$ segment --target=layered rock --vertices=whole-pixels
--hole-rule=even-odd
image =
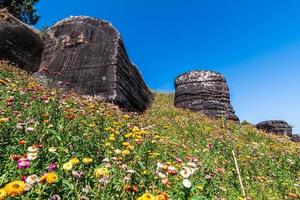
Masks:
[[[286,121],[280,120],[270,120],[268,121],[264,121],[257,124],[256,127],[261,130],[265,131],[269,133],[272,133],[282,135],[292,136],[292,128]]]
[[[99,19],[88,17],[78,16],[80,17],[71,17],[63,20],[57,23],[46,31],[44,38],[45,47],[42,56],[41,67],[39,71],[36,75],[40,77],[46,77],[79,91],[83,94],[89,95],[98,96],[107,101],[115,103],[131,111],[144,111],[149,105],[152,99],[152,94],[146,85],[141,75],[136,66],[132,64],[126,52],[123,42],[119,33],[110,23]]]
[[[197,111],[202,113],[210,117],[215,118],[219,118],[223,116],[230,120],[238,121],[239,120],[234,111],[230,103],[230,95],[228,86],[225,79],[223,75],[219,73],[211,71],[198,70],[196,71],[192,71],[181,75],[176,78],[175,83],[175,90],[176,88],[175,96],[174,105],[179,108],[185,108],[193,111]]]
[[[294,134],[291,136],[291,140],[294,142],[300,142],[300,135],[298,134]]]
[[[41,54],[43,50],[43,42],[39,35],[30,28],[9,14],[0,12],[0,60],[7,60],[16,65],[22,69],[28,72],[34,72],[38,70],[40,64]]]

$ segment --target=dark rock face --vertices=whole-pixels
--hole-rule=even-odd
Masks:
[[[298,134],[294,134],[291,136],[291,140],[294,142],[300,142],[300,135]]]
[[[192,71],[181,75],[176,78],[175,83],[175,99],[174,103],[176,107],[181,108],[185,108],[189,109],[193,111],[198,111],[210,117],[215,118],[219,118],[223,116],[230,120],[239,121],[230,103],[230,98],[229,89],[226,82],[225,78],[222,74],[211,71],[202,71]]]
[[[292,136],[292,127],[286,122],[282,120],[271,120],[269,121],[264,121],[257,124],[256,127],[261,130],[265,131],[269,133],[273,133],[283,135]]]
[[[18,24],[3,20],[0,20],[0,59],[7,60],[15,64],[25,71],[30,72],[34,72],[38,70],[40,64],[41,54],[43,50],[43,42],[41,38],[35,33],[24,25]]]
[[[128,110],[133,111],[143,111],[148,107],[152,100],[152,94],[143,80],[141,75],[136,66],[132,64],[126,52],[123,42],[119,33],[110,23],[105,21],[88,17],[70,17],[59,22],[49,29],[44,37],[45,47],[42,56],[41,67],[36,76],[49,78],[76,90],[81,91],[81,94],[97,96],[107,101],[115,103]]]

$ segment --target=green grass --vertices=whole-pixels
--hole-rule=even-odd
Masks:
[[[141,115],[133,113],[126,114],[105,103],[89,98],[85,98],[71,92],[63,92],[57,89],[47,89],[37,83],[25,73],[3,62],[0,67],[0,189],[10,182],[24,179],[24,176],[36,175],[40,177],[49,172],[47,168],[50,163],[54,163],[58,166],[54,173],[59,178],[52,183],[42,182],[34,184],[27,193],[22,191],[6,199],[48,199],[56,194],[65,199],[81,199],[86,197],[90,199],[136,199],[145,193],[149,193],[159,199],[191,199],[195,200],[206,199],[243,199],[232,154],[232,148],[236,152],[243,182],[248,199],[297,199],[300,195],[300,144],[290,142],[288,138],[281,137],[260,132],[249,125],[245,125],[219,120],[211,120],[199,114],[173,107],[173,94],[155,94],[155,98],[151,108]],[[17,169],[18,162],[11,159],[13,155],[28,155],[28,146],[39,146],[36,160],[30,160],[30,167],[25,169]],[[182,183],[183,179],[179,172],[189,163],[197,165],[188,169],[195,169],[194,173],[188,178],[192,184],[191,188],[185,188]],[[74,165],[70,171],[63,169],[64,163],[69,163],[71,158],[78,158],[80,162]],[[93,158],[93,162],[86,164],[81,160],[87,157]],[[84,173],[79,177],[73,177],[71,171]],[[171,166],[176,167],[175,171],[164,169]],[[157,163],[162,163],[162,168],[157,169]],[[53,146],[56,151],[48,152]],[[132,175],[129,170],[135,170]]]

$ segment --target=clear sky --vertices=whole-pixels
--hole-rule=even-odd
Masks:
[[[294,133],[300,133],[300,0],[294,0],[59,0],[40,0],[37,6],[41,18],[36,27],[40,28],[46,25],[50,25],[63,18],[73,15],[86,15],[108,20],[119,30],[125,42],[127,50],[132,61],[137,64],[146,82],[152,89],[161,90],[174,90],[173,82],[175,77],[180,74],[195,69],[204,69],[213,70],[223,73],[226,77],[230,88],[232,103],[237,114],[242,120],[247,120],[253,123],[270,119],[284,119],[294,126]]]

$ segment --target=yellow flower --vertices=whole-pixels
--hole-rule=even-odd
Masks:
[[[100,178],[105,176],[109,176],[109,172],[108,168],[104,167],[100,167],[102,168],[96,168],[94,172],[94,174],[96,178]]]
[[[112,134],[109,138],[110,141],[115,141],[115,138]]]
[[[4,186],[4,190],[6,191],[7,195],[12,196],[14,196],[22,194],[26,186],[24,181],[14,181],[10,183],[9,183]]]
[[[125,138],[129,138],[133,136],[133,134],[132,133],[128,133],[124,135]]]
[[[139,133],[139,134],[144,135],[148,134],[147,133],[145,130],[141,130]]]
[[[138,198],[138,200],[156,200],[155,196],[151,195],[153,194],[148,193],[144,193],[141,197]]]
[[[58,178],[58,176],[54,173],[49,173],[46,175],[46,179],[47,183],[52,184],[56,182],[57,182]]]
[[[167,165],[163,165],[162,168],[163,170],[167,170],[168,168],[168,166]]]
[[[0,189],[0,200],[3,200],[7,197],[7,193],[5,189]]]
[[[52,184],[56,182],[57,182],[58,178],[58,176],[54,173],[48,173],[44,175],[40,178],[39,182],[43,183],[48,182],[46,183]]]
[[[132,132],[138,132],[139,130],[139,128],[135,126],[132,128]]]
[[[85,164],[89,164],[93,162],[93,159],[89,157],[84,157],[86,158],[83,158],[82,162]]]
[[[73,164],[74,165],[78,164],[79,163],[80,163],[79,159],[75,157],[76,158],[72,158],[69,162]]]
[[[68,163],[63,164],[63,169],[67,171],[68,171],[72,170],[73,166],[74,165],[70,162],[66,162]]]
[[[9,118],[0,118],[0,124],[3,123],[10,121],[9,120]]]
[[[131,117],[128,115],[123,115],[124,120],[125,119],[129,119]]]
[[[123,150],[122,153],[121,151],[122,155],[129,155],[130,153],[130,151],[126,149],[127,150]]]
[[[126,147],[130,146],[130,143],[128,142],[123,142],[122,145]]]

